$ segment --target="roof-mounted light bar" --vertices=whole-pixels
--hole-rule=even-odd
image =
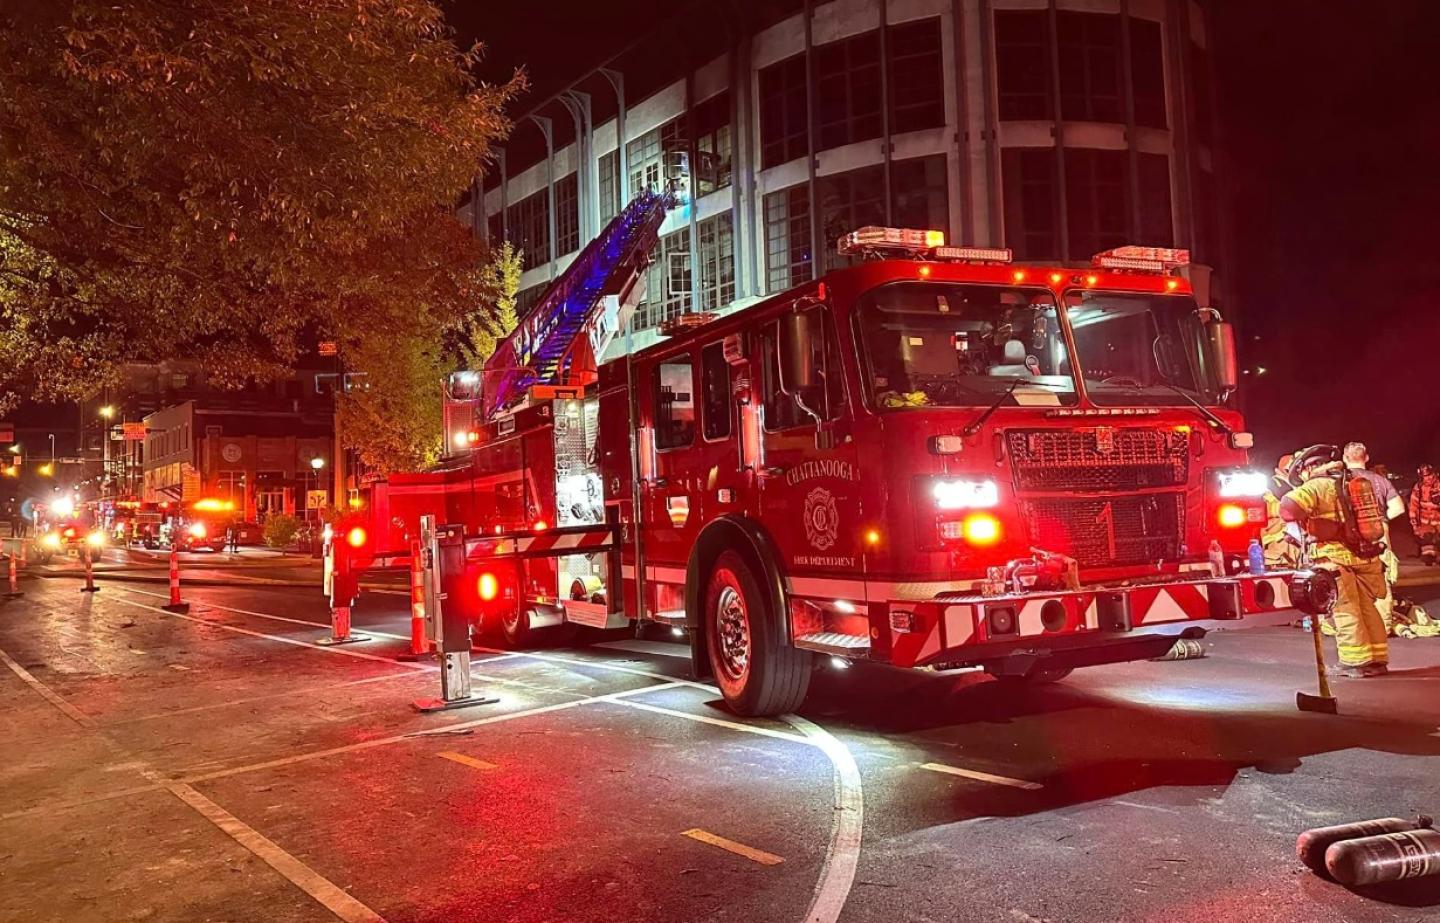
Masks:
[[[1098,268],[1163,274],[1179,267],[1189,265],[1190,257],[1188,249],[1166,248],[1127,245],[1102,252],[1092,257],[1092,266]]]
[[[847,256],[888,251],[910,254],[920,254],[936,260],[952,260],[972,262],[1009,263],[1012,257],[1010,249],[960,246],[947,246],[945,232],[938,230],[929,230],[867,226],[847,234],[838,241],[837,248],[839,254]]]

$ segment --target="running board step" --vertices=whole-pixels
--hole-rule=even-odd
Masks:
[[[869,638],[863,635],[854,635],[835,632],[822,632],[809,634],[795,638],[794,647],[835,655],[846,656],[867,655],[870,647]]]
[[[686,627],[686,612],[682,609],[677,610],[668,610],[658,611],[653,614],[652,619],[657,622],[673,627]]]

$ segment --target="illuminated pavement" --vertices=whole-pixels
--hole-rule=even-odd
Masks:
[[[502,699],[494,706],[422,717],[408,703],[439,692],[435,667],[393,662],[409,630],[404,596],[366,593],[355,626],[376,636],[368,643],[324,649],[324,602],[314,590],[264,586],[190,587],[187,619],[160,612],[164,586],[102,580],[102,592],[83,599],[73,579],[27,579],[24,598],[0,605],[0,920],[779,921],[1368,921],[1440,917],[1440,885],[1359,896],[1299,871],[1293,837],[1309,826],[1440,809],[1440,639],[1393,642],[1394,677],[1338,684],[1343,717],[1296,713],[1293,692],[1314,687],[1305,634],[1279,626],[1212,633],[1205,660],[1096,668],[1027,694],[975,676],[958,679],[865,668],[820,673],[802,718],[738,720],[719,707],[712,689],[690,681],[683,647],[626,639],[526,653],[477,652],[476,683]],[[1440,590],[1421,598],[1440,612]]]

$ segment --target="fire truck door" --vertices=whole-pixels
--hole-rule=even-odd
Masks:
[[[653,410],[653,465],[650,476],[642,481],[646,570],[655,569],[657,584],[683,583],[683,571],[699,520],[698,507],[704,487],[703,479],[706,466],[700,456],[703,450],[698,431],[696,372],[692,356],[687,353],[658,362],[653,369],[649,395]],[[679,581],[662,579],[675,576],[677,568],[681,574]]]
[[[814,337],[814,361],[819,384],[797,397],[781,391],[778,365],[779,327],[773,323],[762,328],[759,341],[763,370],[761,383],[763,462],[761,469],[761,515],[780,552],[784,569],[797,575],[808,571],[853,574],[859,563],[863,527],[859,485],[859,459],[851,434],[833,327],[828,310],[816,308],[822,315],[823,337]]]

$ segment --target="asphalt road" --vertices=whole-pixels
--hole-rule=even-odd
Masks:
[[[325,603],[314,589],[249,584],[187,588],[188,616],[161,611],[165,587],[100,577],[101,592],[83,596],[73,578],[30,579],[0,610],[0,920],[777,921],[1380,921],[1440,919],[1440,882],[1357,895],[1302,870],[1294,859],[1294,836],[1310,826],[1440,809],[1440,640],[1394,641],[1392,677],[1339,683],[1340,717],[1297,713],[1293,692],[1314,686],[1307,635],[1283,626],[1240,628],[1210,634],[1205,659],[1092,668],[1051,687],[1019,692],[982,677],[944,677],[870,667],[821,671],[802,714],[775,720],[738,719],[723,709],[713,688],[690,680],[685,647],[625,637],[527,652],[476,651],[475,683],[499,703],[435,716],[415,713],[410,701],[439,692],[435,666],[395,662],[409,630],[404,596],[367,592],[354,614],[370,642],[324,648]],[[1440,613],[1440,590],[1417,594]]]

